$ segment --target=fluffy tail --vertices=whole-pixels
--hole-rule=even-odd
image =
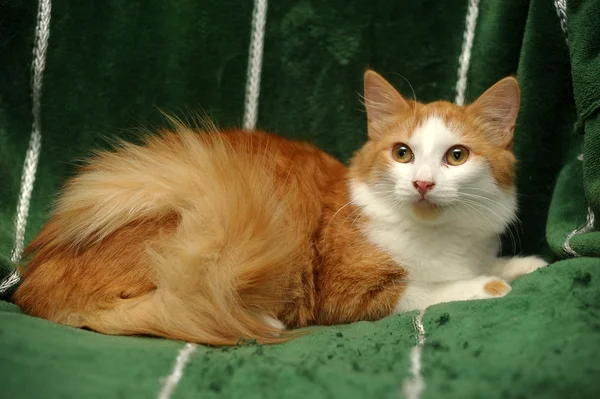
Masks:
[[[14,301],[30,313],[57,321],[110,334],[148,334],[214,345],[234,344],[241,338],[255,339],[264,343],[280,342],[291,337],[281,330],[272,320],[283,307],[292,275],[299,272],[303,248],[303,238],[287,211],[286,199],[267,152],[260,156],[252,156],[238,141],[235,152],[225,135],[213,133],[196,134],[180,126],[178,134],[166,133],[152,138],[143,146],[124,144],[115,152],[99,154],[79,175],[70,181],[58,202],[52,219],[27,250],[33,255],[23,282],[15,294]]]

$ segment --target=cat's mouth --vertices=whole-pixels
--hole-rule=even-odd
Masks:
[[[413,210],[415,214],[419,219],[426,220],[430,220],[434,219],[438,216],[440,209],[438,205],[425,198],[422,198],[417,201],[413,203]]]
[[[420,198],[415,204],[416,207],[419,207],[427,209],[434,209],[438,208],[438,205],[425,198]]]

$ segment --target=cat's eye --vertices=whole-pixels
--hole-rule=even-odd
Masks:
[[[393,159],[398,162],[403,163],[408,163],[412,161],[414,157],[411,149],[407,145],[402,143],[398,143],[393,146],[391,152]]]
[[[444,157],[444,162],[449,165],[453,166],[457,166],[465,163],[469,156],[469,151],[466,147],[458,145],[451,148],[447,151]]]

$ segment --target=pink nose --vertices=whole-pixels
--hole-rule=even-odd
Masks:
[[[424,195],[428,192],[432,190],[435,184],[434,182],[428,181],[420,181],[418,180],[413,182],[413,185],[418,192],[422,195]]]

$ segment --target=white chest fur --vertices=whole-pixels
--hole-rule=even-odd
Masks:
[[[383,224],[376,221],[363,226],[365,235],[375,245],[390,254],[397,263],[408,271],[410,280],[429,283],[462,280],[480,275],[482,271],[492,263],[497,251],[497,242],[495,237],[483,237],[475,232],[458,232],[449,226],[428,226],[420,225],[410,220],[405,220],[392,224]]]

